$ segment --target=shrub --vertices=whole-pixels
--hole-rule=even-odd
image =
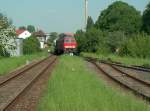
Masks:
[[[82,30],[78,30],[75,35],[76,40],[78,45],[77,46],[77,52],[79,53],[83,51],[84,51],[84,44],[85,34]]]
[[[143,15],[142,19],[143,23],[142,30],[148,33],[149,35],[150,33],[150,1],[149,3],[145,9],[144,13],[143,11]]]
[[[31,54],[41,51],[40,47],[40,43],[36,37],[30,37],[26,39],[23,41],[23,53],[26,54]]]
[[[137,36],[130,39],[125,42],[121,47],[119,54],[122,55],[128,55],[134,57],[146,58],[150,57],[150,36],[141,35],[137,35]]]
[[[7,57],[11,56],[10,55],[6,50],[4,47],[3,49],[1,45],[0,48],[0,56]]]
[[[106,39],[103,35],[102,31],[95,28],[92,28],[86,32],[80,31],[79,31],[75,34],[77,35],[76,38],[78,45],[78,52],[95,52],[93,53],[98,52],[105,52],[106,48],[107,50],[106,45]]]
[[[106,37],[106,43],[104,44],[106,44],[105,48],[106,46],[109,47],[110,51],[113,53],[115,53],[118,48],[119,50],[119,48],[123,42],[127,39],[127,37],[124,33],[124,32],[121,31],[107,32],[108,31],[104,32],[104,36]]]
[[[100,41],[102,37],[102,32],[94,28],[92,28],[92,29],[87,31],[85,34],[85,42],[84,40],[85,46],[85,51],[90,52],[97,52],[99,49],[100,45]]]

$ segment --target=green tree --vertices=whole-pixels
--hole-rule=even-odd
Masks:
[[[21,30],[25,30],[28,29],[24,26],[20,26],[19,29]]]
[[[91,16],[89,16],[87,21],[87,25],[86,30],[87,30],[91,29],[94,25],[94,22]]]
[[[77,31],[76,34],[76,38],[78,45],[78,52],[100,52],[98,51],[102,52],[106,52],[106,48],[107,49],[105,45],[106,43],[106,39],[103,35],[102,31],[99,30],[93,27],[93,29],[92,27],[89,31],[88,29],[86,33],[81,30]]]
[[[120,55],[126,55],[134,57],[146,58],[150,58],[150,50],[149,52],[150,46],[150,37],[147,35],[143,35],[140,34],[136,35],[136,36],[129,39],[124,42],[125,43],[121,45],[121,48],[119,52]]]
[[[109,48],[111,51],[112,53],[113,51],[113,53],[117,51],[117,49],[119,49],[122,44],[127,38],[123,32],[119,31],[116,31],[112,32],[106,32],[105,37],[106,35],[107,40],[107,44]]]
[[[102,11],[102,12],[98,19],[96,23],[96,27],[99,29],[106,30],[111,32],[116,31],[121,31],[126,33],[124,34],[130,34],[138,32],[140,30],[142,23],[142,18],[139,11],[138,11],[132,6],[128,5],[128,4],[121,1],[116,1],[118,2],[115,2],[109,6],[106,10]]]
[[[27,30],[31,33],[35,32],[35,27],[32,25],[28,25],[27,28]]]
[[[143,30],[149,34],[150,34],[150,3],[149,3],[146,8],[146,9],[143,14],[143,25],[142,30]]]
[[[85,33],[81,30],[77,30],[76,34],[75,35],[76,40],[78,44],[77,47],[77,52],[79,53],[83,51],[84,51],[84,47],[85,43],[84,41],[85,37]]]
[[[31,37],[28,38],[23,41],[23,53],[26,54],[30,54],[35,53],[41,51],[40,48],[40,43],[36,37],[31,36]]]
[[[58,33],[56,32],[52,32],[51,31],[50,36],[48,40],[48,44],[49,46],[53,45],[54,41],[58,36]]]
[[[15,49],[15,29],[12,25],[12,22],[10,20],[9,21],[7,17],[2,14],[0,14],[0,55],[3,56],[7,56],[8,54],[9,53],[6,51],[11,50]]]

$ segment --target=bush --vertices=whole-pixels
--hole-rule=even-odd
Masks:
[[[142,30],[149,34],[150,34],[150,1],[145,9],[144,13],[143,11],[143,15],[142,19],[143,23]]]
[[[28,38],[23,41],[23,53],[26,54],[34,54],[32,53],[40,52],[41,51],[40,47],[40,43],[36,37],[30,37]]]
[[[124,41],[128,38],[127,37],[124,33],[125,32],[119,31],[109,32],[105,31],[107,32],[103,32],[105,37],[106,37],[106,46],[109,47],[110,51],[110,52],[115,53],[118,48],[119,50],[119,48],[123,42]]]
[[[85,33],[81,30],[78,30],[75,35],[75,36],[77,43],[77,52],[79,53],[83,51],[85,49],[83,48],[84,46]]]
[[[99,49],[100,45],[100,41],[102,37],[102,32],[94,28],[92,28],[92,29],[87,31],[85,34],[85,38],[84,41],[85,39],[84,43],[85,47],[85,51],[90,52],[97,52]]]
[[[52,47],[54,44],[54,40],[58,38],[59,36],[57,32],[54,32],[50,33],[50,36],[48,40],[47,39],[48,46]]]
[[[6,50],[7,49],[2,48],[2,46],[0,46],[0,56],[7,57],[11,56],[10,55]]]
[[[99,30],[95,28],[92,28],[86,32],[81,31],[77,31],[76,36],[77,34],[76,38],[78,45],[78,49],[77,47],[78,52],[95,52],[93,53],[98,52],[105,52],[107,49],[105,43],[106,45],[106,39],[103,35],[102,31]]]
[[[150,57],[150,36],[141,35],[137,35],[137,36],[132,38],[128,40],[122,45],[120,50],[119,53],[121,55],[128,55],[134,57],[146,58]]]

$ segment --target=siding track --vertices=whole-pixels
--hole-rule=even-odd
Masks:
[[[129,67],[127,66],[119,65],[114,63],[110,63],[105,61],[101,61],[97,59],[91,58],[85,58],[85,59],[93,64],[101,71],[110,78],[123,86],[131,90],[137,95],[141,96],[146,100],[149,102],[150,102],[150,80],[146,80],[137,76],[134,75],[136,74],[132,74],[133,72],[136,73],[136,71],[137,71],[141,71],[140,75],[142,76],[142,73],[148,74],[146,75],[150,77],[150,73],[147,68],[146,71],[144,68],[140,69],[142,68],[137,68],[130,66]],[[135,70],[135,71],[131,71],[131,69],[134,70]],[[123,71],[122,68],[125,68]]]

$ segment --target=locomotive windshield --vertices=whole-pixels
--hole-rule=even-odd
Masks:
[[[74,38],[75,37],[69,36],[68,36],[64,38],[64,42],[67,43],[69,43],[76,42]]]
[[[66,42],[67,43],[71,42],[72,41],[68,39],[64,41]]]

